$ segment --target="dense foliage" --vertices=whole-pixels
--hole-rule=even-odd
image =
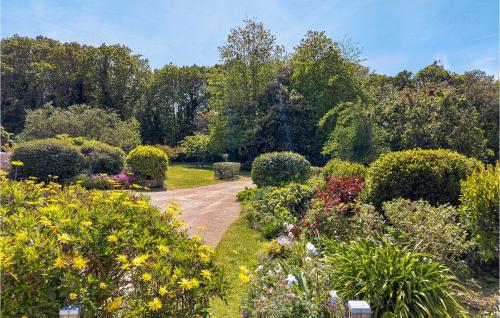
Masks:
[[[366,182],[369,198],[375,205],[379,206],[385,201],[400,197],[416,200],[423,199],[435,204],[450,203],[457,206],[460,192],[460,182],[481,165],[479,161],[451,151],[439,149],[441,150],[410,150],[399,152],[394,152],[383,155],[374,162],[368,170]]]
[[[239,174],[241,166],[241,164],[236,162],[216,162],[218,163],[214,163],[213,167],[215,176],[215,178],[222,180],[230,180],[236,178]]]
[[[345,243],[331,241],[327,258],[331,266],[332,285],[344,298],[353,299],[363,299],[369,302],[374,316],[379,317],[385,314],[389,317],[427,317],[435,315],[442,317],[466,317],[465,313],[456,299],[456,291],[459,284],[457,280],[445,266],[429,258],[424,254],[416,253],[407,248],[397,244],[381,242],[365,239],[360,239]]]
[[[87,140],[83,138],[71,138],[62,136],[58,136],[58,138],[66,140],[77,146],[85,159],[85,167],[88,172],[96,174],[97,173],[116,174],[121,172],[124,169],[125,153],[122,149],[94,140]]]
[[[468,240],[467,233],[457,221],[457,213],[454,207],[449,205],[433,206],[425,201],[412,201],[405,199],[397,199],[383,203],[383,213],[390,225],[396,232],[398,241],[404,242],[410,244],[416,251],[431,254],[437,259],[452,266],[456,265],[461,256],[465,254],[473,248],[473,242]]]
[[[251,176],[253,181],[258,187],[269,186],[280,186],[290,182],[305,182],[308,178],[310,174],[310,163],[305,158],[298,154],[291,152],[273,152],[260,155],[252,162]]]
[[[334,176],[337,177],[364,177],[366,174],[367,168],[361,164],[357,163],[350,162],[339,159],[334,158],[329,161],[322,169],[322,174],[326,177]]]
[[[466,228],[470,231],[471,236],[478,242],[481,258],[486,261],[494,259],[498,259],[499,233],[498,225],[499,213],[499,198],[500,182],[499,169],[498,165],[483,167],[478,171],[474,172],[466,179],[461,181],[461,192],[460,199],[461,205],[459,209],[461,220]]]
[[[30,140],[54,137],[61,134],[65,134],[74,137],[81,137],[98,140],[114,146],[119,147],[126,151],[128,151],[140,144],[139,124],[134,118],[125,121],[121,120],[117,113],[110,111],[84,105],[74,105],[65,109],[54,107],[47,104],[42,108],[28,112],[26,116],[26,127],[18,137],[21,140]]]
[[[162,187],[165,179],[168,166],[168,158],[164,152],[152,146],[140,146],[135,148],[127,155],[126,160],[127,165],[131,170],[134,176],[139,182],[143,182],[151,186]],[[147,182],[151,180],[151,184]]]
[[[64,180],[75,176],[85,168],[85,158],[80,152],[78,147],[66,141],[57,139],[40,139],[19,144],[15,147],[11,158],[11,162],[18,161],[22,163],[22,166],[10,171],[20,178],[35,177],[42,180],[47,180],[55,177]]]
[[[220,269],[216,267],[211,248],[202,244],[199,238],[189,239],[187,232],[179,229],[184,225],[177,215],[179,211],[176,206],[170,206],[164,213],[151,206],[145,197],[119,191],[113,192],[88,191],[78,186],[62,187],[53,183],[45,185],[31,181],[18,182],[2,179],[0,183],[2,228],[1,246],[2,280],[2,300],[1,315],[8,317],[52,317],[63,306],[71,304],[81,304],[82,317],[193,317],[206,314],[210,298],[224,294],[225,284]]]

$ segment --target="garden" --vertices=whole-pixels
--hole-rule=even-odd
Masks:
[[[365,301],[372,317],[494,317],[498,316],[499,216],[500,171],[498,142],[498,79],[478,70],[458,74],[435,62],[414,74],[404,70],[394,76],[378,74],[362,64],[357,49],[331,39],[323,32],[309,31],[292,52],[286,53],[263,23],[248,19],[232,30],[219,50],[221,63],[211,67],[167,65],[151,71],[148,61],[122,45],[93,46],[59,42],[45,37],[30,38],[17,36],[2,39],[2,115],[0,163],[1,273],[1,317],[55,317],[62,308],[73,308],[82,317],[145,317],[344,318],[352,314],[349,301]],[[191,227],[182,209],[190,210],[191,219],[207,220],[203,227],[226,222],[219,237],[208,239]],[[182,192],[184,206],[174,200],[158,206]],[[230,193],[229,200],[218,202],[219,198]]]

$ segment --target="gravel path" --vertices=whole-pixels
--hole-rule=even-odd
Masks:
[[[240,206],[236,199],[236,193],[242,190],[247,186],[252,186],[252,181],[249,179],[242,180],[192,188],[152,192],[147,193],[151,198],[151,203],[163,210],[169,202],[175,201],[179,202],[182,213],[181,217],[186,223],[190,234],[196,234],[201,236],[209,246],[215,247],[222,237],[228,226],[238,218],[240,213]]]

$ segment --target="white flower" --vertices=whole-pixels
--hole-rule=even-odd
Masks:
[[[287,283],[289,288],[291,288],[295,285],[298,285],[298,282],[294,275],[290,274],[288,274],[287,279],[286,277]]]
[[[340,298],[337,294],[337,291],[333,290],[332,289],[329,293],[332,298],[331,303],[332,304],[336,304],[337,302]]]
[[[305,260],[303,261],[308,262],[312,261],[312,258],[308,256],[303,259]]]
[[[259,265],[255,270],[255,272],[259,272],[263,269],[263,265]]]
[[[308,255],[310,255],[317,256],[318,255],[318,251],[317,250],[313,244],[309,242],[309,243],[306,244],[306,250]]]

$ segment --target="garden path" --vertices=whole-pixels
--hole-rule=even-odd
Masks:
[[[164,209],[167,205],[173,201],[179,202],[182,213],[180,217],[186,224],[190,234],[196,234],[201,236],[209,246],[215,247],[225,232],[229,225],[233,223],[240,215],[240,205],[236,200],[236,193],[252,185],[251,179],[247,178],[242,180],[226,182],[217,184],[192,188],[161,191],[145,193],[151,197],[151,203],[159,208]]]

